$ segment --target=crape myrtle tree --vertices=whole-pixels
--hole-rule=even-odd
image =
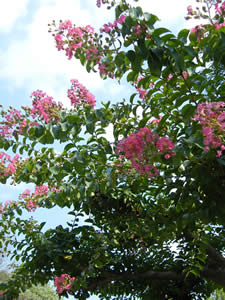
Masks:
[[[225,259],[223,255],[225,243],[225,93],[224,76],[225,54],[225,2],[218,0],[202,0],[198,9],[188,7],[187,18],[203,19],[203,25],[198,25],[191,30],[183,29],[176,36],[167,29],[160,27],[157,16],[142,11],[141,7],[133,7],[124,0],[117,3],[104,0],[96,2],[99,7],[104,4],[115,8],[115,22],[103,25],[98,34],[90,25],[78,27],[68,20],[59,23],[53,22],[50,28],[58,50],[72,60],[78,59],[88,72],[99,72],[102,79],[111,78],[118,81],[123,78],[137,91],[114,104],[102,103],[95,107],[95,97],[76,79],[72,80],[68,95],[71,102],[71,109],[67,109],[40,90],[33,92],[31,107],[1,109],[0,178],[2,183],[34,183],[34,190],[25,190],[16,202],[8,202],[1,205],[1,247],[12,249],[8,255],[19,263],[8,283],[0,285],[1,290],[5,296],[16,297],[23,288],[54,280],[57,291],[60,295],[72,295],[78,299],[86,299],[93,293],[104,299],[205,299],[217,288],[225,287]],[[23,217],[24,210],[33,211],[40,207],[51,209],[56,206],[69,209],[74,220],[65,227],[59,226],[45,231],[44,224]],[[108,128],[112,128],[113,143],[107,139]],[[60,144],[60,151],[54,150],[54,143]],[[86,223],[79,223],[80,217],[85,217]]]

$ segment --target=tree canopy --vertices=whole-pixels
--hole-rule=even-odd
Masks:
[[[50,28],[58,50],[65,53],[72,63],[74,58],[78,59],[88,72],[98,72],[103,79],[110,78],[119,82],[123,77],[135,92],[114,104],[101,102],[96,109],[96,97],[74,78],[67,95],[71,102],[71,109],[67,108],[39,89],[32,93],[32,107],[2,109],[0,129],[0,179],[2,183],[34,183],[34,190],[25,190],[17,201],[2,204],[0,208],[1,246],[6,252],[9,245],[9,258],[18,260],[19,264],[7,284],[0,284],[3,294],[16,297],[19,293],[22,281],[24,287],[53,280],[59,295],[71,295],[79,299],[86,299],[93,293],[104,299],[180,299],[205,299],[217,288],[225,287],[225,218],[225,93],[224,76],[225,54],[225,3],[220,0],[202,0],[198,9],[188,7],[187,18],[204,19],[204,24],[196,26],[192,30],[182,29],[176,36],[169,29],[160,27],[157,16],[132,6],[125,0],[119,2],[98,0],[97,5],[105,4],[115,10],[115,22],[103,25],[98,34],[92,26],[78,27],[68,20],[59,23],[53,22]],[[43,223],[24,218],[22,213],[43,207],[49,210],[56,206],[69,208],[74,220],[66,227],[60,226],[46,230]],[[85,223],[80,222],[80,217],[85,218]]]

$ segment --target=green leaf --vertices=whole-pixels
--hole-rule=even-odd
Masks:
[[[61,128],[59,125],[56,125],[51,128],[51,132],[54,138],[58,139],[59,137],[60,132]]]
[[[44,126],[40,125],[39,126],[35,128],[35,135],[37,138],[41,137],[44,133],[45,129]]]
[[[72,143],[70,143],[68,144],[64,147],[64,151],[68,151],[76,146]]]
[[[171,31],[166,28],[162,27],[159,28],[156,28],[154,31],[154,35],[159,36],[165,33],[167,33]]]
[[[147,24],[152,25],[154,25],[159,19],[156,15],[147,13],[144,13],[144,18],[147,23]]]
[[[148,60],[148,66],[152,75],[158,77],[161,75],[162,64],[160,60],[154,51],[151,50],[150,53]]]
[[[142,11],[141,7],[135,7],[137,8],[131,7],[129,11],[129,14],[132,19],[137,19],[138,17],[142,15]]]
[[[129,50],[126,54],[126,55],[132,63],[133,62],[135,61],[135,56],[136,58],[135,52],[133,50]]]
[[[181,40],[185,45],[187,43],[187,39],[190,32],[190,30],[186,29],[182,29],[178,34],[178,39]]]
[[[221,164],[225,166],[225,160],[224,160],[221,158],[219,158],[215,159]]]

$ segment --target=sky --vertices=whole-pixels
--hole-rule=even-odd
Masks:
[[[113,11],[108,11],[105,7],[97,8],[95,0],[0,0],[1,4],[0,17],[0,103],[5,107],[11,105],[18,108],[22,105],[30,105],[31,101],[30,96],[33,91],[39,89],[44,91],[56,101],[60,101],[67,105],[68,103],[66,96],[67,89],[70,88],[70,79],[77,79],[91,91],[96,96],[96,100],[98,105],[103,101],[110,101],[114,102],[119,101],[127,96],[129,89],[123,81],[121,85],[110,79],[104,81],[95,73],[88,74],[77,59],[68,60],[64,53],[57,50],[55,46],[54,39],[48,31],[48,24],[54,20],[56,21],[69,19],[78,26],[91,25],[97,30],[104,24],[114,20],[114,16]],[[170,28],[173,33],[177,33],[181,29],[187,27],[192,28],[194,23],[188,23],[184,20],[187,10],[187,6],[194,3],[194,0],[159,0],[155,1],[149,0],[140,0],[136,5],[140,5],[144,10],[157,15],[162,20],[158,26]],[[49,227],[54,227],[60,224],[63,225],[69,220],[66,215],[66,210],[58,209],[49,210],[39,209],[32,215],[41,222],[46,221]],[[6,186],[1,184],[1,190],[0,203],[9,200],[16,200],[19,194],[28,187],[24,185],[16,186]],[[62,214],[60,219],[57,214]],[[27,217],[31,216],[27,212]],[[98,299],[94,297],[90,299]]]

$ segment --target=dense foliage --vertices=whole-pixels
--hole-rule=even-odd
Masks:
[[[54,279],[57,290],[61,295],[71,294],[80,299],[85,299],[91,294],[98,294],[101,299],[108,299],[113,296],[117,299],[205,299],[218,287],[225,287],[225,260],[223,256],[225,244],[224,216],[225,212],[225,93],[224,76],[225,54],[225,2],[218,0],[203,0],[197,10],[189,6],[187,18],[203,18],[205,25],[199,25],[191,30],[183,29],[176,36],[166,28],[161,28],[156,16],[142,11],[141,7],[132,7],[124,0],[115,7],[115,22],[103,25],[98,35],[91,26],[77,27],[67,20],[59,24],[53,23],[50,29],[55,39],[58,50],[65,52],[69,59],[78,58],[88,72],[98,71],[103,79],[108,77],[119,81],[123,76],[137,91],[115,104],[103,103],[95,109],[95,97],[77,80],[72,80],[72,86],[67,95],[71,101],[71,109],[67,109],[38,89],[32,95],[32,108],[24,107],[19,111],[10,107],[7,112],[3,110],[0,132],[0,179],[2,183],[35,183],[34,191],[25,190],[18,201],[1,205],[1,247],[14,246],[8,256],[21,262],[7,285],[1,284],[0,288],[7,295],[17,295],[23,281],[24,287]],[[33,211],[39,207],[50,209],[55,206],[67,207],[75,220],[66,227],[59,226],[45,231],[44,223],[39,224],[32,219],[23,219],[24,210]],[[110,7],[115,4],[105,0],[97,2],[98,6],[107,2]],[[80,217],[85,217],[86,223],[79,223]]]

